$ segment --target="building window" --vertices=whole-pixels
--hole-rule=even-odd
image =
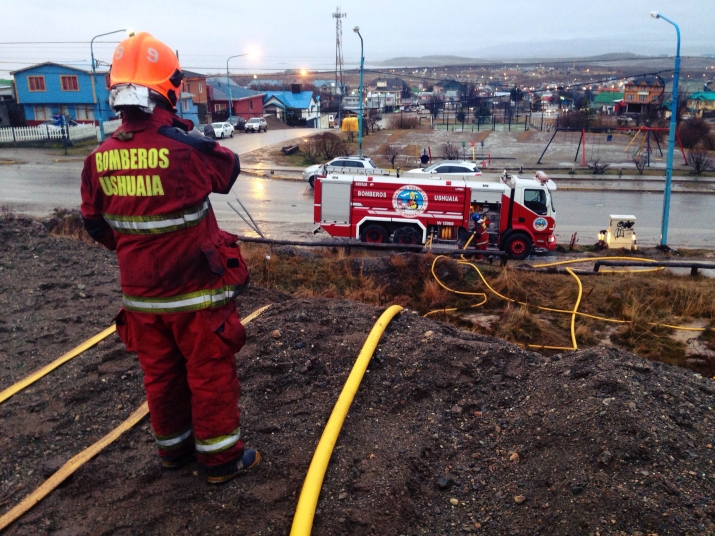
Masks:
[[[184,111],[188,111],[189,109],[189,103],[188,99],[185,99],[183,102],[183,107]]]
[[[639,96],[639,100],[642,104],[643,103],[647,102],[647,96],[645,95],[641,95]]]
[[[191,93],[191,87],[190,83],[186,83],[186,92]]]
[[[27,76],[28,82],[29,91],[33,92],[36,91],[46,91],[45,81],[44,76]]]
[[[95,119],[94,110],[94,106],[90,105],[76,105],[76,120],[89,120],[94,121]]]
[[[62,91],[79,91],[78,83],[78,79],[76,75],[61,75],[60,77],[61,81],[61,85]]]
[[[202,84],[200,81],[198,84],[198,92],[199,94],[202,93]]]
[[[633,96],[634,95],[630,94],[626,96],[626,100],[629,101],[633,101]]]
[[[52,111],[51,107],[47,106],[34,106],[34,112],[35,120],[44,121],[52,118]]]
[[[214,109],[214,111],[219,112],[217,111],[222,111],[227,109],[227,105],[223,104],[215,104]]]
[[[253,101],[251,100],[250,99],[248,104],[249,106],[249,110],[253,110]]]
[[[65,115],[63,116],[69,117],[69,107],[66,105],[60,105],[60,115]]]

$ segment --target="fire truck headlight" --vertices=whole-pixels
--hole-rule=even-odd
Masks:
[[[552,243],[556,241],[555,236],[551,235],[550,237],[549,235],[548,242],[551,243]]]

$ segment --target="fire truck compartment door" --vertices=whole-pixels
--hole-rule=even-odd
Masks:
[[[350,217],[351,183],[332,183],[325,180],[322,184],[321,215],[321,222],[349,223]]]
[[[503,190],[472,189],[471,191],[470,202],[476,202],[482,204],[491,204],[500,202]]]

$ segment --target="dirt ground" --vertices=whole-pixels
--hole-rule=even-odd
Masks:
[[[549,534],[590,535],[632,534],[689,535],[715,534],[715,412],[715,382],[692,372],[661,364],[615,349],[597,348],[545,357],[493,338],[481,336],[405,311],[386,328],[337,442],[324,482],[313,529],[315,535]],[[298,299],[254,286],[238,302],[243,316],[269,302],[273,306],[247,326],[248,344],[236,357],[242,386],[243,433],[248,445],[259,448],[265,459],[256,471],[220,487],[209,487],[194,464],[173,472],[160,470],[146,418],[76,472],[74,476],[7,529],[7,535],[182,534],[287,534],[308,465],[329,415],[353,363],[382,309],[340,300]],[[0,391],[107,327],[121,304],[115,255],[93,245],[48,235],[42,224],[25,220],[0,220]],[[114,335],[0,405],[0,515],[5,513],[49,477],[61,464],[111,431],[143,402],[142,374],[136,360]]]

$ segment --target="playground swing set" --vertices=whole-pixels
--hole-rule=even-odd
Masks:
[[[587,133],[591,133],[591,144],[596,149],[591,149],[592,157],[599,158],[602,138],[596,138],[597,134],[606,134],[606,142],[612,141],[612,134],[614,130],[618,132],[627,131],[633,131],[632,127],[622,127],[618,128],[608,127],[591,127],[587,129],[583,128],[566,128],[556,127],[552,136],[543,151],[536,164],[541,164],[541,160],[546,153],[551,143],[559,132],[569,132],[573,133],[578,132],[580,135],[574,158],[574,162],[576,162],[581,152],[581,162],[583,166],[587,166],[586,149]],[[638,148],[634,151],[633,158],[638,159],[644,148],[646,149],[647,166],[650,167],[650,155],[652,151],[651,142],[651,138],[655,143],[662,158],[663,153],[657,138],[653,133],[657,131],[668,131],[669,129],[665,127],[652,127],[642,126],[637,130],[624,150],[626,153],[641,134],[645,134]],[[687,159],[679,136],[676,130],[676,139],[685,163],[687,165]]]

